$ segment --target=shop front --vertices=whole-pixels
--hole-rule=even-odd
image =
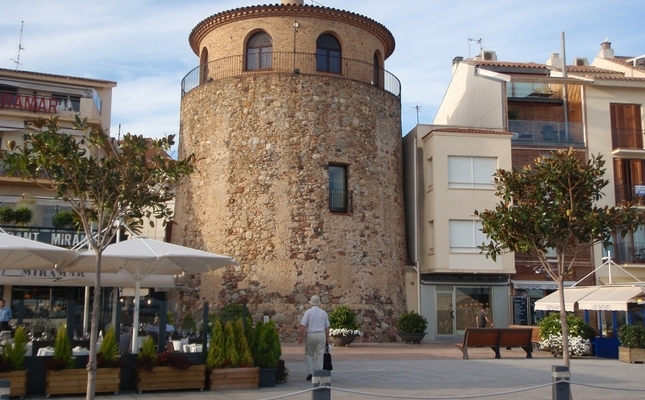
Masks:
[[[507,326],[509,322],[508,300],[509,294],[508,275],[486,275],[480,274],[458,275],[440,275],[429,274],[421,276],[421,312],[429,321],[427,340],[452,340],[463,335],[466,328],[476,327],[476,315],[480,311],[482,304],[486,306],[487,315],[497,326]]]

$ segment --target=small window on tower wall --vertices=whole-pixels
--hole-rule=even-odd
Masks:
[[[347,200],[347,167],[342,165],[329,165],[329,208],[331,212],[342,213],[348,213]]]

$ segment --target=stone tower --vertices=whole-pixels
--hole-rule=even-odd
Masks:
[[[383,68],[385,59],[393,53],[395,42],[388,28],[364,16],[331,8],[303,5],[301,1],[245,7],[214,14],[197,24],[188,39],[201,64],[182,80],[180,155],[196,153],[198,170],[178,192],[173,242],[235,257],[241,265],[202,275],[199,293],[192,299],[194,308],[201,301],[209,301],[214,310],[230,302],[245,303],[256,320],[267,314],[278,324],[283,340],[295,339],[297,326],[311,294],[319,294],[327,311],[342,303],[356,311],[364,333],[362,341],[388,341],[397,338],[392,323],[405,308],[404,272],[406,260],[402,175],[400,82]]]

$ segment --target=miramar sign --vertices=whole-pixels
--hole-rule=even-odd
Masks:
[[[49,113],[56,114],[59,102],[57,98],[50,97],[31,95],[12,93],[0,93],[0,108],[36,112]]]

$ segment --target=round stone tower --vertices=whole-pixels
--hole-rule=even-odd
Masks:
[[[278,324],[283,340],[296,339],[298,325],[310,295],[319,294],[327,312],[341,303],[356,311],[366,341],[395,341],[394,319],[405,310],[404,272],[406,259],[402,170],[400,81],[383,68],[385,59],[393,53],[395,41],[388,29],[373,20],[351,12],[287,1],[282,4],[244,7],[212,15],[195,26],[188,39],[201,64],[183,79],[179,155],[196,154],[198,171],[178,191],[173,242],[235,257],[240,264],[200,276],[200,291],[190,300],[185,294],[182,301],[195,309],[204,300],[214,309],[231,302],[246,303],[255,320],[268,315]]]

